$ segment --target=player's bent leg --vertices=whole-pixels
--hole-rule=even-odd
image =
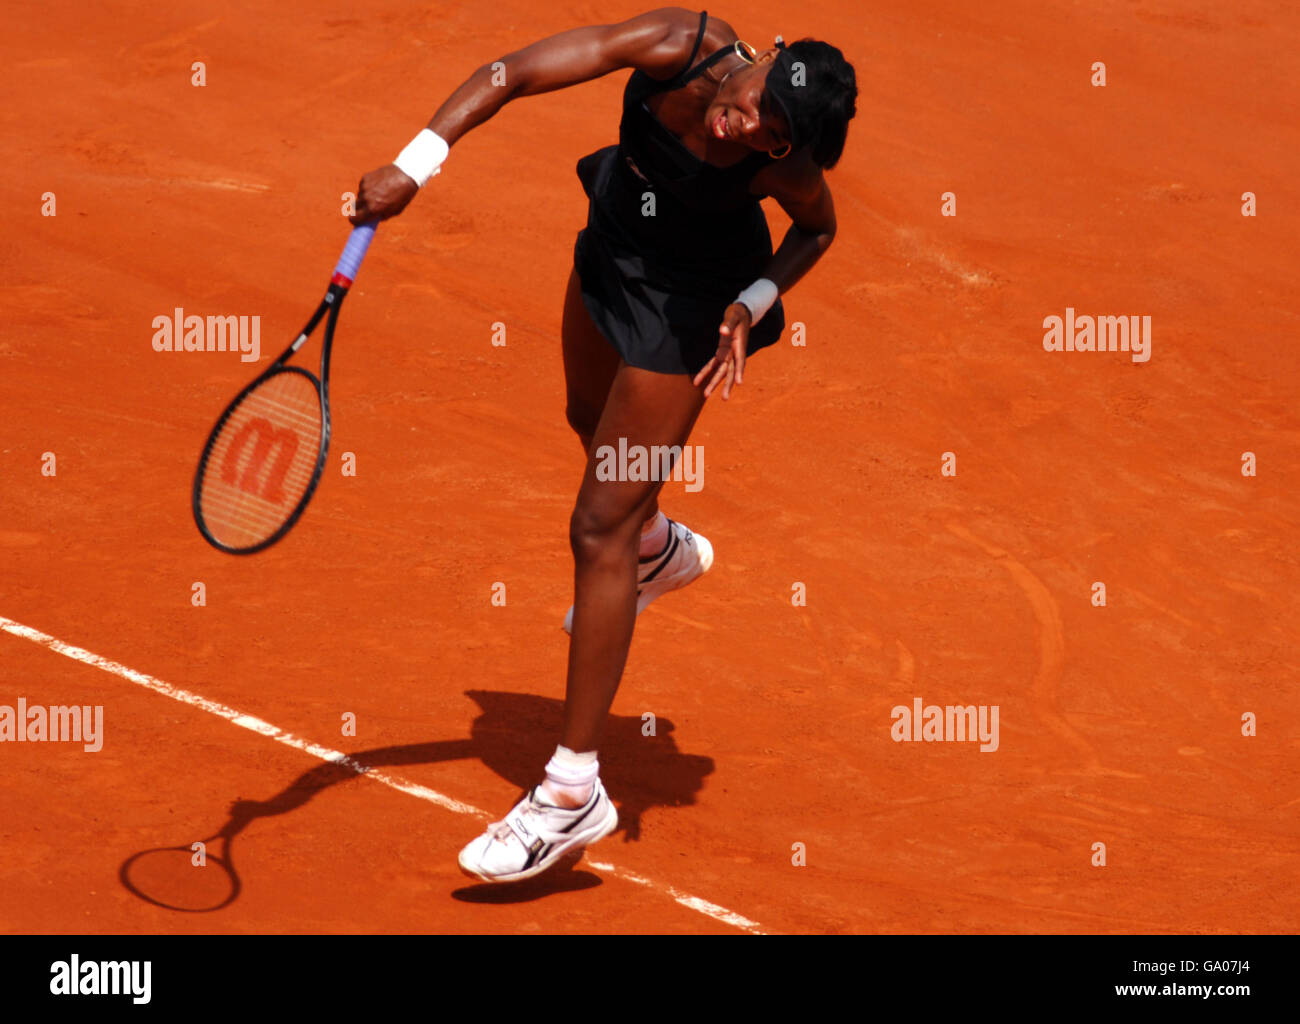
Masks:
[[[618,371],[591,446],[586,471],[571,520],[570,538],[575,561],[575,599],[569,659],[564,745],[575,751],[593,750],[623,670],[635,620],[637,604],[639,542],[641,526],[662,485],[662,480],[601,479],[602,453],[644,447],[685,445],[703,404],[703,394],[686,375],[665,375],[623,366]]]
[[[505,882],[527,879],[558,863],[564,856],[606,836],[617,827],[617,814],[596,772],[590,779],[591,790],[579,807],[555,796],[552,767],[558,763],[557,777],[561,783],[578,779],[584,762],[590,766],[627,658],[636,611],[637,561],[640,526],[663,481],[600,480],[595,473],[599,459],[591,455],[571,520],[571,542],[575,559],[576,617],[570,650],[562,747],[547,767],[547,782],[534,788],[503,821],[496,823],[460,852],[461,869],[484,881]],[[655,374],[623,366],[619,369],[591,441],[593,453],[626,437],[628,445],[685,445],[704,398],[687,378]],[[570,756],[573,774],[566,777],[562,754]]]
[[[661,516],[658,511],[660,483],[647,489],[648,499],[641,510],[636,554],[636,595],[635,614],[639,615],[655,598],[691,583],[711,567],[713,555],[710,543],[681,524]],[[614,501],[618,492],[611,482],[596,482],[591,454],[601,447],[588,441],[588,472],[571,525],[571,543],[577,560],[582,557],[581,547],[613,550],[604,535],[625,526],[619,517],[626,511],[627,501]],[[657,444],[684,445],[704,401],[701,391],[685,376],[658,374],[623,366],[616,380],[638,382],[623,386],[626,392],[673,393],[690,413],[687,422],[675,421],[656,437],[670,436],[681,440],[627,439],[627,447],[644,443],[648,449]],[[608,446],[617,451],[620,437],[629,437],[617,431],[633,429],[624,412],[624,424],[612,427]],[[563,620],[564,631],[572,633],[577,609],[576,599]],[[613,389],[607,407],[614,402]],[[625,397],[619,403],[629,404]]]

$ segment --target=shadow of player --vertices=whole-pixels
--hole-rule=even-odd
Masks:
[[[543,778],[543,768],[553,752],[562,727],[563,702],[530,694],[466,690],[482,711],[471,723],[469,738],[385,747],[355,752],[348,756],[355,766],[379,769],[477,758],[520,791],[515,801]],[[680,753],[673,735],[676,726],[668,719],[657,718],[652,736],[640,717],[610,715],[600,747],[601,776],[619,811],[619,829],[625,842],[639,839],[642,814],[653,807],[690,805],[715,765],[710,757]],[[229,844],[255,820],[291,813],[334,785],[362,777],[353,765],[328,762],[305,771],[274,796],[262,801],[238,799],[231,804],[228,821],[218,834]],[[570,857],[539,877],[507,886],[483,884],[456,891],[454,897],[470,902],[520,902],[561,891],[571,891],[601,884],[597,876],[571,870],[581,855]],[[503,800],[499,817],[503,817],[507,806]]]

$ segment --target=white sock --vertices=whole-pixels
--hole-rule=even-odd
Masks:
[[[599,765],[596,751],[577,753],[560,744],[546,767],[546,778],[541,785],[543,796],[556,806],[570,808],[583,806],[591,797],[595,783],[599,776]]]
[[[667,548],[669,541],[669,521],[662,511],[659,511],[653,525],[648,530],[643,527],[640,540],[639,557],[643,559],[651,558],[660,554]]]

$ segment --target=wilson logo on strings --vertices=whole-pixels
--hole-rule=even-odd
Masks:
[[[282,485],[299,446],[298,436],[291,428],[278,429],[266,418],[254,418],[241,427],[232,440],[222,463],[222,478],[224,482],[238,486],[240,490],[261,497],[269,502],[280,503],[284,501]],[[274,448],[278,451],[263,483],[260,479],[261,470]],[[239,470],[240,458],[252,440],[253,446],[241,476]]]

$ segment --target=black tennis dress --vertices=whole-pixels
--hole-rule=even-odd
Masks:
[[[723,169],[703,162],[653,116],[643,101],[652,94],[678,89],[734,51],[729,45],[696,64],[708,14],[704,11],[691,59],[675,77],[663,82],[635,70],[625,87],[618,145],[606,147],[579,160],[576,170],[590,201],[587,227],[578,233],[573,255],[585,305],[596,325],[630,366],[663,373],[694,375],[716,354],[724,311],[743,289],[763,275],[774,249],[758,196],[747,192],[752,177],[774,159],[759,150],[732,166]],[[749,333],[748,354],[775,343],[784,328],[784,311],[779,299]]]

